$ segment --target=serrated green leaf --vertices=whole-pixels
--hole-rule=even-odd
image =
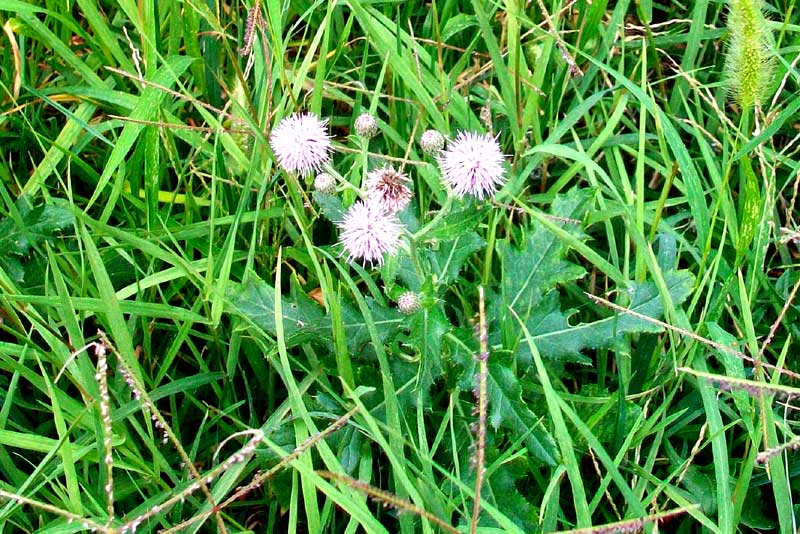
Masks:
[[[538,530],[534,519],[536,515],[533,507],[517,486],[517,482],[522,480],[529,475],[531,466],[524,459],[519,458],[511,462],[505,462],[494,470],[487,481],[486,494],[492,498],[500,510],[504,512],[518,526],[525,532],[534,532]]]
[[[496,429],[502,427],[508,430],[514,439],[524,436],[524,441],[531,455],[539,461],[551,466],[555,466],[557,459],[557,453],[554,440],[522,399],[522,389],[518,379],[507,362],[498,361],[490,357],[488,368],[487,384],[489,401],[489,422]]]
[[[479,222],[487,212],[485,208],[479,205],[469,206],[436,218],[427,226],[422,229],[420,236],[427,240],[434,240],[449,241],[475,229]]]
[[[333,343],[331,320],[325,313],[322,307],[298,290],[294,290],[290,298],[281,295],[283,327],[287,347],[292,347],[305,342],[313,342],[325,344]],[[236,313],[248,319],[268,333],[276,335],[274,301],[274,288],[254,275],[242,284],[232,284],[228,291],[226,304],[230,312]],[[357,309],[349,303],[342,301],[341,306],[343,324],[349,349],[354,352],[360,351],[370,338],[366,323]],[[381,342],[396,332],[401,320],[399,313],[395,310],[381,305],[372,299],[366,300],[372,314]]]
[[[631,313],[615,313],[607,318],[596,321],[569,326],[565,316],[558,317],[559,312],[550,299],[548,305],[537,309],[526,323],[533,339],[542,354],[552,358],[579,357],[580,350],[610,347],[625,335],[638,332],[661,332],[663,327],[649,319],[658,319],[664,316],[663,301],[654,282],[645,283],[632,283],[630,287],[631,303],[627,308]],[[665,274],[664,278],[674,305],[679,305],[689,296],[693,283],[693,276],[687,271],[676,271]]]
[[[273,287],[257,277],[252,277],[247,281],[240,284],[231,284],[227,297],[228,302],[235,310],[272,335],[276,334],[274,301],[275,297],[275,292]],[[283,324],[287,347],[291,347],[313,339],[315,331],[320,331],[324,318],[324,312],[320,307],[309,301],[291,302],[282,296]]]
[[[584,340],[579,336],[568,335],[572,328],[568,321],[568,314],[561,311],[559,295],[556,290],[551,290],[544,298],[530,317],[526,324],[542,355],[551,359],[572,361],[577,363],[590,364],[592,360],[581,354],[581,350],[586,346]],[[518,361],[522,364],[528,365],[532,364],[532,357],[528,345],[521,345],[517,353]],[[564,332],[564,335],[549,335],[556,332]]]
[[[57,232],[74,225],[74,216],[65,202],[55,199],[51,203],[33,208],[25,196],[16,203],[16,216],[7,217],[0,221],[0,264],[16,282],[24,282],[25,268],[20,260],[13,256],[23,256],[29,253],[32,247],[38,246],[53,239]]]
[[[321,208],[324,215],[329,221],[336,223],[342,221],[346,210],[343,205],[341,199],[335,195],[330,195],[314,191],[313,197],[316,204]]]
[[[487,367],[488,421],[494,431],[504,430],[508,432],[512,440],[522,439],[532,458],[544,464],[552,466],[556,464],[558,455],[554,440],[546,428],[541,423],[527,405],[522,397],[522,386],[514,372],[509,358],[502,353],[491,353]],[[463,390],[474,390],[477,366],[473,355],[477,348],[454,342],[448,339],[447,346],[453,363],[463,369],[463,373],[458,376],[456,387]],[[467,329],[454,330],[458,338],[469,339],[470,333]]]
[[[419,351],[422,359],[423,372],[422,374],[423,382],[420,386],[427,386],[442,375],[441,355],[442,351],[442,341],[446,333],[450,331],[452,326],[445,315],[441,305],[430,308],[423,308],[409,318],[408,322],[410,333],[408,343]]]
[[[496,311],[507,317],[506,308],[511,307],[523,321],[528,318],[546,293],[557,285],[580,278],[586,273],[583,268],[564,259],[568,246],[545,228],[536,227],[527,235],[522,247],[518,249],[513,247],[507,242],[498,242],[498,249],[503,265],[504,274],[501,287],[502,309]],[[575,189],[564,195],[555,199],[552,206],[551,215],[566,221],[561,223],[566,230],[578,236],[583,236],[580,226],[565,220],[581,220],[587,209],[591,196],[586,192]]]
[[[25,269],[20,261],[16,258],[9,256],[6,257],[0,256],[0,268],[6,272],[12,280],[18,283],[24,282]]]
[[[437,285],[446,286],[456,280],[466,259],[472,254],[484,247],[486,243],[477,233],[469,231],[450,241],[440,243],[438,249],[429,251],[429,257],[432,269],[437,278]]]
[[[28,253],[31,247],[36,246],[54,237],[55,233],[74,224],[74,216],[65,203],[54,201],[50,204],[40,206],[31,209],[26,200],[22,199],[17,206],[22,219],[18,221],[11,217],[3,219],[0,223],[0,249],[3,255],[13,254],[24,255]]]

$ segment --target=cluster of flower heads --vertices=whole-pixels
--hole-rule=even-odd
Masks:
[[[397,215],[412,201],[413,193],[407,185],[411,179],[402,171],[388,165],[368,172],[364,185],[363,199],[355,202],[337,225],[340,229],[340,241],[350,261],[355,260],[381,265],[386,255],[393,255],[399,248],[403,227]],[[428,130],[420,137],[420,147],[425,154],[435,157],[441,171],[443,181],[457,197],[473,196],[480,200],[493,197],[495,193],[505,182],[504,157],[496,137],[486,134],[461,131],[446,145],[444,136],[436,130]],[[336,192],[335,179],[329,174],[321,171],[329,162],[332,149],[331,139],[327,131],[327,122],[310,113],[296,113],[282,120],[270,135],[270,144],[278,164],[286,171],[304,176],[317,172],[313,187],[318,191],[328,195]],[[380,132],[374,116],[364,112],[355,120],[354,127],[356,134],[367,141]]]

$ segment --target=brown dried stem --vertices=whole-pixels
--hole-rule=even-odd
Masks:
[[[487,325],[485,311],[485,301],[484,288],[479,285],[479,335],[480,351],[477,357],[479,367],[476,388],[478,420],[477,431],[477,443],[475,460],[476,468],[475,493],[473,511],[470,530],[471,534],[476,534],[479,519],[481,495],[485,472],[485,446],[487,411],[487,381],[488,367],[487,363],[489,359]]]
[[[166,530],[161,531],[161,534],[170,534],[178,532],[200,520],[205,519],[212,513],[217,513],[235,501],[259,487],[270,478],[324,438],[343,427],[358,410],[357,405],[322,431],[314,435],[310,436],[290,453],[282,458],[280,462],[267,471],[257,473],[247,485],[239,487],[231,496],[208,512],[204,512]]]
[[[406,500],[400,498],[395,495],[370,485],[367,483],[342,474],[325,471],[317,471],[316,473],[321,477],[337,481],[351,488],[361,492],[374,500],[391,507],[401,512],[411,513],[424,518],[450,533],[458,534],[460,531],[436,516]]]

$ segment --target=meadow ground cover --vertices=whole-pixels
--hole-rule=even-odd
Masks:
[[[800,369],[797,351],[798,248],[800,19],[794,0],[712,2],[455,0],[387,1],[0,0],[0,468],[0,532],[375,532],[426,533],[797,532],[800,437],[796,436]]]

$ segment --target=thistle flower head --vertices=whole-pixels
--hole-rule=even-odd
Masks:
[[[436,155],[443,149],[445,141],[441,133],[436,130],[430,129],[424,132],[420,139],[420,146],[424,153],[431,155]]]
[[[317,192],[325,194],[332,194],[336,192],[335,185],[335,180],[330,174],[326,173],[319,173],[315,178],[314,183],[314,187]]]
[[[393,255],[398,249],[402,227],[400,222],[395,215],[387,213],[379,206],[357,200],[350,208],[341,222],[337,223],[341,231],[339,239],[348,255],[348,261],[358,259],[368,263],[382,265],[385,254]]]
[[[483,134],[472,132],[459,132],[454,141],[448,144],[448,148],[439,155],[437,159],[442,173],[443,179],[451,188],[454,194],[460,197],[471,195],[481,199],[487,196],[491,197],[495,194],[497,187],[502,185],[505,181],[504,158],[497,140],[489,134]]]
[[[418,293],[411,291],[404,291],[397,299],[397,308],[403,315],[410,315],[417,312],[421,307],[420,297]]]
[[[330,138],[327,132],[327,119],[321,120],[315,115],[311,113],[296,113],[282,120],[272,131],[270,137],[270,145],[280,166],[287,172],[295,172],[305,176],[313,171],[317,171],[329,160],[332,147]]]
[[[359,136],[365,139],[370,139],[378,133],[378,125],[374,116],[368,113],[363,113],[357,117],[354,123],[354,128],[358,136]]]
[[[368,173],[365,186],[367,198],[370,203],[379,206],[389,213],[392,214],[402,210],[408,205],[412,197],[412,192],[405,184],[411,180],[402,172],[393,168],[392,166],[386,166]]]

